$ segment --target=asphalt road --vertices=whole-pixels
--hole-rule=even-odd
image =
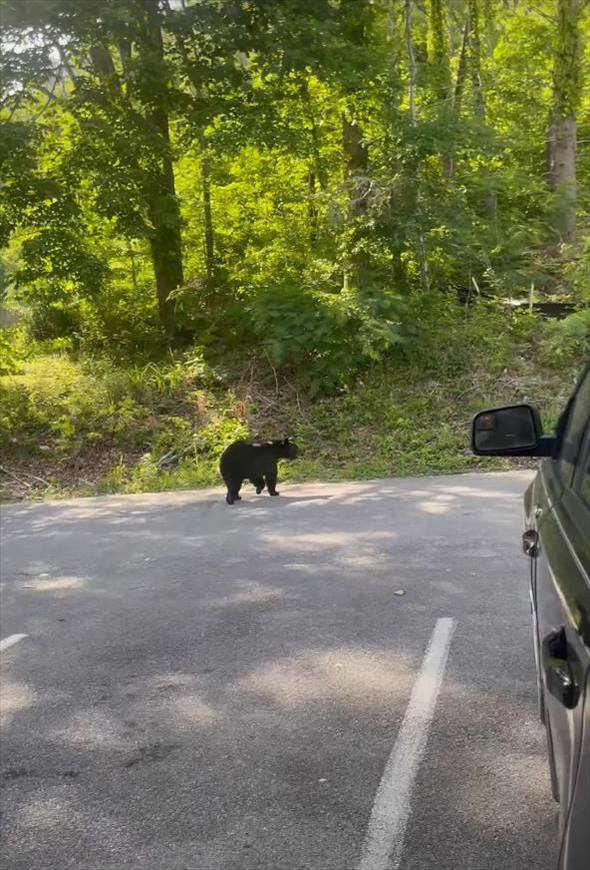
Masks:
[[[240,504],[228,508],[219,491],[115,497],[4,508],[3,513],[1,638],[27,634],[2,653],[2,866],[7,870],[122,870],[357,870],[379,783],[400,730],[430,638],[439,618],[454,619],[454,633],[428,737],[409,795],[410,810],[399,867],[404,870],[550,870],[554,867],[554,811],[550,796],[543,734],[537,715],[525,556],[520,555],[521,496],[530,475],[518,473],[284,487],[281,499],[257,496],[248,487]]]

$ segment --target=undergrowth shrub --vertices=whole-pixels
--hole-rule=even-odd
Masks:
[[[146,412],[129,394],[115,399],[109,394],[107,381],[92,370],[92,364],[85,365],[67,356],[60,354],[34,357],[24,362],[18,373],[0,378],[0,446],[9,453],[24,454],[50,451],[62,455],[79,452],[86,446],[98,443],[125,444],[141,442],[146,433]]]
[[[7,328],[0,328],[0,376],[17,373],[27,355],[27,336],[25,330],[19,326]]]
[[[9,363],[0,379],[0,450],[26,463],[27,457],[47,458],[48,495],[65,491],[61,469],[68,465],[85,480],[88,493],[101,474],[98,492],[113,492],[186,488],[219,483],[218,461],[223,449],[237,438],[293,436],[303,449],[297,462],[282,467],[282,479],[361,478],[464,470],[468,468],[507,467],[499,463],[483,463],[469,452],[468,431],[471,414],[483,407],[519,401],[538,403],[548,432],[561,412],[587,350],[587,313],[580,311],[560,323],[480,302],[466,308],[447,298],[413,297],[403,306],[396,300],[360,300],[350,291],[309,300],[309,327],[301,329],[301,294],[294,301],[280,290],[284,318],[273,322],[260,295],[256,315],[264,350],[262,363],[245,354],[223,368],[212,365],[203,347],[168,354],[164,360],[120,365],[107,356],[73,355],[67,339],[9,347]],[[313,376],[323,364],[332,378],[330,391],[322,374],[322,391],[313,383]],[[93,475],[93,457],[102,460]]]
[[[590,358],[590,307],[576,312],[560,321],[549,321],[544,325],[541,352],[541,358],[543,362],[554,367],[570,365],[585,358]]]
[[[404,327],[401,302],[398,297],[382,292],[357,294],[354,290],[333,293],[317,290],[303,290],[296,285],[280,284],[259,292],[250,302],[249,313],[254,330],[273,365],[295,371],[308,381],[312,394],[334,391],[348,382],[367,361],[377,359],[392,348],[404,342]]]
[[[444,378],[460,374],[481,363],[493,371],[504,366],[514,345],[513,331],[515,327],[514,315],[501,304],[479,300],[470,306],[460,305],[452,295],[423,294],[410,299],[410,308],[415,330],[414,340],[403,345],[401,349],[406,362],[422,373]]]

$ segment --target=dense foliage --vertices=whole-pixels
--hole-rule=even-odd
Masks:
[[[0,110],[0,295],[20,325],[0,334],[0,367],[7,378],[30,377],[40,355],[62,354],[52,365],[79,366],[80,396],[101,388],[85,379],[95,366],[144,372],[152,359],[163,373],[189,359],[226,386],[245,371],[266,371],[278,390],[291,383],[313,398],[337,394],[370,372],[405,368],[419,375],[453,377],[470,366],[465,354],[445,370],[450,329],[470,347],[465,329],[476,342],[495,341],[509,300],[519,299],[533,312],[550,302],[571,313],[566,322],[539,328],[546,339],[545,359],[566,369],[588,350],[590,304],[590,5],[586,0],[1,0],[3,89]],[[13,380],[0,422],[5,442],[32,447],[40,432],[28,417],[43,413],[57,441],[118,440],[111,413],[83,432],[69,412],[38,408],[22,383],[15,396]],[[139,423],[138,446],[159,437],[153,424]],[[522,347],[522,326],[509,322],[515,346]],[[193,434],[199,430],[199,420],[179,414]],[[30,445],[17,422],[29,419]]]

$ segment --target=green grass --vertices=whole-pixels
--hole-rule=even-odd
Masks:
[[[301,380],[280,376],[261,366],[221,373],[205,366],[199,357],[121,368],[106,360],[74,359],[62,354],[38,355],[22,362],[18,371],[0,378],[0,444],[3,454],[3,498],[37,497],[189,489],[219,484],[218,458],[225,446],[239,437],[269,438],[292,434],[302,450],[297,462],[281,464],[280,479],[290,481],[370,479],[382,477],[450,473],[511,467],[506,461],[480,459],[471,455],[467,441],[471,415],[481,407],[518,401],[534,401],[540,405],[547,428],[552,427],[569,394],[580,360],[574,359],[553,369],[539,363],[534,342],[524,341],[511,345],[500,358],[489,360],[485,356],[463,365],[449,365],[437,377],[436,366],[409,361],[376,365],[357,380],[356,385],[334,396],[312,397]]]

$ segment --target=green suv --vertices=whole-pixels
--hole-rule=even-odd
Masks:
[[[475,416],[472,425],[472,450],[479,455],[543,457],[539,470],[524,496],[525,520],[522,548],[529,559],[530,587],[541,719],[546,727],[553,794],[560,806],[559,817],[560,856],[557,870],[589,870],[590,866],[590,363],[583,372],[553,436],[543,435],[539,414],[532,405],[523,404],[483,411]]]

